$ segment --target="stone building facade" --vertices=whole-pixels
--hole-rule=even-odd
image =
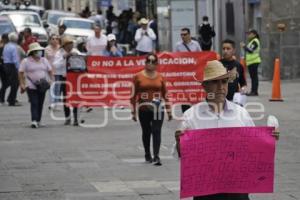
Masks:
[[[280,58],[281,62],[281,77],[284,79],[291,79],[300,78],[300,0],[287,0],[283,1],[279,0],[261,0],[262,23],[261,30],[262,52],[263,63],[262,64],[262,75],[268,78],[272,78],[274,62],[274,58]],[[281,31],[278,28],[278,26],[285,26],[285,30]]]

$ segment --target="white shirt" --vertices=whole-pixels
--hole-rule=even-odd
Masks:
[[[198,42],[194,40],[192,40],[187,44],[186,44],[192,53],[193,52],[202,51],[202,50]],[[175,49],[176,52],[187,52],[189,51],[185,46],[183,42],[184,41],[181,41],[177,43]]]
[[[65,53],[66,55],[66,51],[62,48],[56,52],[53,63],[54,69],[55,67],[54,74],[57,75],[61,75],[65,77],[66,75],[67,69],[66,65],[67,65],[66,61],[67,62],[66,58],[64,58]],[[80,54],[80,53],[77,49],[73,48],[71,52],[75,54],[81,55]]]
[[[92,36],[87,39],[86,47],[87,49],[87,53],[88,55],[97,56],[102,56],[105,49],[107,45],[107,36],[103,34],[101,34],[100,38],[95,37],[97,36]]]
[[[142,28],[138,28],[135,35],[135,40],[137,43],[136,50],[144,52],[152,52],[153,50],[153,40],[156,40],[156,36],[154,32],[151,28],[147,28],[147,30],[143,30]],[[146,31],[148,35],[145,35]]]
[[[184,113],[183,117],[183,121],[180,128],[183,131],[189,129],[203,129],[212,128],[235,127],[242,127],[255,126],[249,114],[246,109],[236,104],[226,100],[225,106],[223,112],[219,114],[213,112],[206,101],[197,104],[193,106]]]

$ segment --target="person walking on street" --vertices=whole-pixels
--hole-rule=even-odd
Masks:
[[[199,28],[199,34],[200,38],[199,39],[201,47],[203,51],[210,51],[212,46],[212,38],[215,37],[215,33],[214,29],[209,23],[209,18],[206,16],[203,17],[203,22],[201,26]]]
[[[242,49],[243,48],[244,48],[246,53],[246,64],[249,71],[250,76],[251,80],[251,92],[246,95],[251,96],[258,96],[258,88],[259,84],[258,73],[258,69],[260,62],[261,64],[260,49],[260,40],[259,35],[256,30],[250,30],[248,33],[248,44],[246,45],[243,43],[240,44]]]
[[[246,109],[230,101],[226,100],[228,89],[228,83],[232,77],[225,67],[219,61],[213,60],[215,61],[209,61],[204,69],[204,74],[202,84],[207,94],[208,94],[206,100],[195,105],[190,109],[184,113],[183,120],[178,130],[176,131],[175,136],[177,143],[177,148],[180,156],[179,136],[186,130],[204,129],[213,128],[238,127],[253,127],[255,125]],[[220,194],[216,194],[194,197],[193,200],[249,200],[248,194],[230,193],[225,194],[221,193]],[[277,140],[279,136],[279,132],[274,132],[273,135]],[[202,76],[197,78],[198,80],[202,80]]]
[[[164,113],[163,100],[165,101],[165,105],[169,120],[171,120],[172,116],[170,110],[169,102],[167,96],[167,92],[165,80],[163,79],[162,75],[157,72],[158,59],[157,55],[153,54],[148,54],[146,57],[146,62],[145,69],[134,76],[133,81],[133,94],[131,99],[132,109],[132,119],[137,122],[137,116],[139,117],[140,123],[142,130],[142,139],[145,152],[145,161],[149,163],[154,163],[154,165],[161,165],[159,154],[161,142],[161,130],[164,118]],[[153,150],[154,158],[152,158],[150,150],[151,134],[153,139]]]
[[[59,81],[61,82],[65,82],[66,81],[67,69],[67,58],[73,55],[78,55],[81,53],[76,49],[74,47],[74,41],[72,37],[68,36],[64,36],[62,39],[62,45],[55,55],[53,64],[55,68],[55,72]],[[64,109],[65,119],[65,125],[70,125],[71,123],[71,117],[70,108],[67,104],[66,101],[67,93],[66,88],[66,84],[59,84],[60,86],[60,90],[63,94]],[[78,109],[74,106],[73,111],[74,122],[73,124],[74,126],[78,126]],[[56,97],[60,96],[62,94],[57,94]]]
[[[7,99],[9,106],[21,106],[21,104],[16,101],[17,94],[19,85],[18,76],[18,70],[20,62],[20,56],[17,44],[18,37],[16,33],[11,33],[7,36],[9,37],[9,41],[4,47],[2,55],[3,59],[3,65],[4,77],[5,75],[7,81],[2,87],[0,93],[0,101],[3,102],[5,101],[5,96],[6,90],[9,86],[10,88],[10,93],[8,99]]]
[[[37,42],[37,38],[36,37],[32,35],[32,31],[31,28],[28,27],[24,29],[23,34],[24,40],[22,45],[21,45],[23,49],[25,52],[26,54],[29,48],[29,45],[32,43]]]
[[[117,57],[122,57],[123,55],[122,51],[119,49],[116,43],[116,36],[114,34],[110,34],[107,36],[108,42],[105,52],[104,50],[104,56]]]
[[[55,97],[59,96],[60,93],[59,88],[60,90],[59,84],[56,84],[56,81],[60,82],[59,81],[59,75],[56,75],[54,66],[53,64],[56,52],[58,51],[60,47],[59,42],[59,36],[54,34],[52,34],[49,39],[49,44],[45,49],[45,55],[46,59],[47,59],[52,67],[52,71],[54,75],[54,85],[53,90],[50,91],[50,104],[49,109],[51,109],[55,110],[56,105],[54,104],[57,103],[59,99]]]
[[[44,48],[39,45],[39,43],[33,43],[29,45],[28,53],[28,57],[24,59],[21,63],[19,70],[19,74],[21,93],[27,92],[30,101],[31,121],[31,128],[37,128],[41,125],[41,121],[44,101],[47,90],[50,85],[50,81],[53,80],[52,67],[46,58],[43,57],[44,52]]]
[[[242,94],[246,94],[247,88],[246,79],[245,81],[244,73],[244,69],[243,67],[234,57],[236,49],[235,43],[234,41],[229,39],[225,39],[222,43],[222,52],[223,56],[221,60],[220,61],[228,71],[230,71],[232,76],[232,80],[228,84],[228,93],[226,97],[227,100],[232,101],[233,101],[234,94],[237,92],[241,92]]]
[[[87,53],[88,55],[97,56],[103,56],[103,54],[107,45],[107,39],[106,35],[105,35],[101,33],[102,31],[101,27],[96,25],[94,28],[95,35],[94,36],[90,36],[87,40],[86,45]]]
[[[136,54],[139,55],[146,55],[153,52],[155,50],[153,41],[157,40],[156,39],[156,36],[153,30],[149,27],[148,26],[149,21],[145,18],[142,18],[140,21],[141,28],[137,29],[135,35],[135,40],[137,43],[136,50]]]
[[[182,28],[181,31],[180,35],[182,40],[178,42],[177,43],[175,47],[175,52],[198,52],[202,51],[200,46],[198,42],[196,40],[192,40],[190,33],[190,29],[188,28]],[[183,113],[191,107],[190,104],[183,104],[181,105],[182,113]]]
[[[4,105],[5,101],[6,100],[1,98],[5,96],[3,95],[1,95],[2,91],[3,93],[4,88],[6,88],[8,84],[8,80],[5,74],[4,68],[3,57],[3,53],[4,47],[9,41],[8,34],[6,33],[1,36],[0,51],[0,75],[1,83],[0,96],[1,96],[0,103],[2,105]]]

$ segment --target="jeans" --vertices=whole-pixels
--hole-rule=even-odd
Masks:
[[[141,110],[140,108],[139,113],[139,117],[140,123],[142,130],[142,139],[145,152],[145,157],[151,157],[150,146],[151,140],[151,136],[152,134],[153,142],[153,151],[154,157],[158,157],[159,155],[160,148],[161,142],[161,130],[163,122],[164,116],[164,111],[161,111],[155,112],[151,110]]]
[[[258,69],[259,63],[255,64],[253,64],[248,66],[248,68],[251,80],[251,93],[253,93],[257,94],[258,92],[258,87],[259,83],[258,76]]]
[[[5,102],[5,94],[8,87],[11,87],[10,92],[10,93],[7,100],[9,104],[10,105],[14,105],[16,102],[17,93],[19,85],[18,76],[18,71],[14,64],[10,64],[6,63],[1,67],[3,67],[2,70],[3,76],[5,77],[2,81],[2,86],[0,92],[0,100],[1,102]]]
[[[218,194],[203,196],[199,197],[195,197],[192,199],[197,200],[250,200],[248,196],[248,194],[232,194],[228,193],[226,194]]]
[[[54,89],[50,91],[50,102],[53,103],[57,103],[61,101],[62,88],[63,86],[62,81],[65,81],[65,78],[61,75],[54,75],[54,81],[55,79],[54,87],[51,88]]]
[[[33,121],[40,122],[41,120],[43,108],[44,101],[46,92],[42,93],[37,91],[38,90],[32,89],[27,88],[27,93],[29,97],[30,103],[31,117],[31,121]]]

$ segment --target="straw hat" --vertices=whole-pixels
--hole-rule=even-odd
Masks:
[[[116,36],[113,34],[109,34],[107,37],[108,42],[109,41],[116,40]]]
[[[230,71],[229,73],[225,67],[224,67],[222,63],[216,60],[212,60],[214,61],[208,61],[204,69],[203,74],[203,79],[197,72],[194,78],[198,81],[203,82],[207,81],[218,80],[231,77],[230,76]]]
[[[39,43],[35,42],[36,43],[31,43],[29,46],[29,48],[27,52],[27,56],[31,55],[29,54],[32,53],[34,51],[44,50],[45,49],[41,46],[40,45]]]
[[[149,22],[150,21],[145,18],[143,18],[138,22],[141,24],[148,24]]]
[[[75,42],[74,41],[74,39],[70,36],[64,36],[62,39],[62,46],[65,46],[67,44]]]

